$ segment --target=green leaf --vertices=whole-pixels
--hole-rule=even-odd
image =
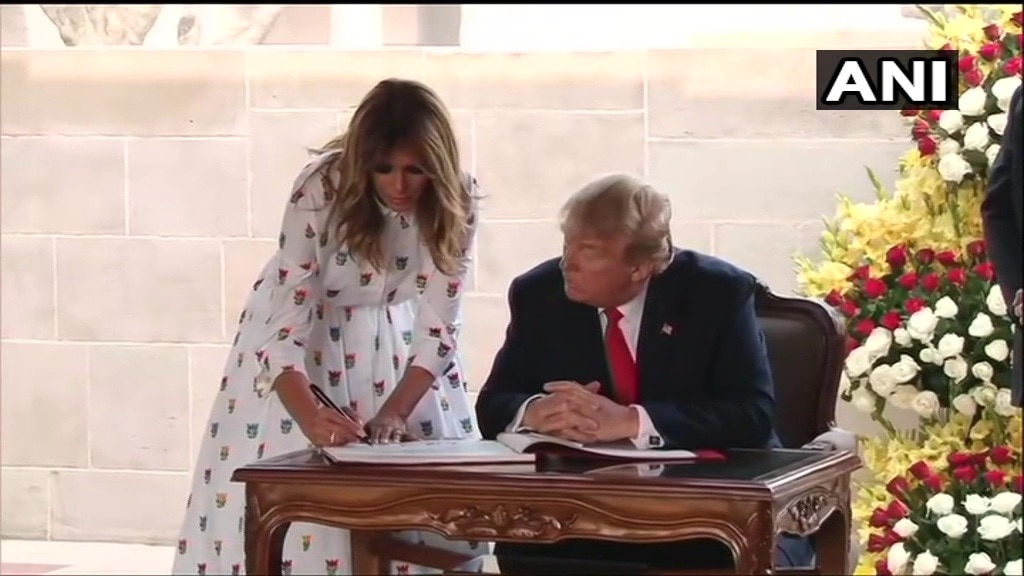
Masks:
[[[873,170],[869,167],[865,167],[869,178],[875,190],[876,199],[881,200],[885,199],[887,195],[882,184]]]
[[[941,28],[945,27],[945,18],[941,16],[924,6],[915,4],[915,8],[922,14],[929,23],[937,27]]]

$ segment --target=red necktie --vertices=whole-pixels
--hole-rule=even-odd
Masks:
[[[636,364],[628,346],[624,335],[619,325],[619,321],[623,318],[623,314],[616,308],[608,308],[604,312],[608,321],[605,333],[605,345],[607,357],[612,377],[615,384],[616,399],[622,404],[627,405],[637,403],[637,382],[638,378]]]

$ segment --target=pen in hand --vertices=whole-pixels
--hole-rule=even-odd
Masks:
[[[361,422],[334,403],[326,393],[315,384],[310,383],[310,389],[319,402],[333,410],[347,420],[357,425],[359,432],[359,443],[370,444],[369,439]]]

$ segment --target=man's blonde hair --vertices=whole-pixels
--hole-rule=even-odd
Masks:
[[[671,260],[673,252],[670,228],[671,206],[668,197],[637,177],[628,174],[616,173],[603,176],[587,184],[567,200],[561,209],[560,222],[562,233],[569,234],[581,232],[594,234],[600,237],[610,237],[622,234],[630,239],[626,254],[631,263],[654,262],[656,273],[663,271]]]

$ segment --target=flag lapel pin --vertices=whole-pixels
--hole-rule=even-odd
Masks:
[[[673,332],[673,328],[670,324],[664,323],[661,328],[661,332],[662,334],[670,336]]]

